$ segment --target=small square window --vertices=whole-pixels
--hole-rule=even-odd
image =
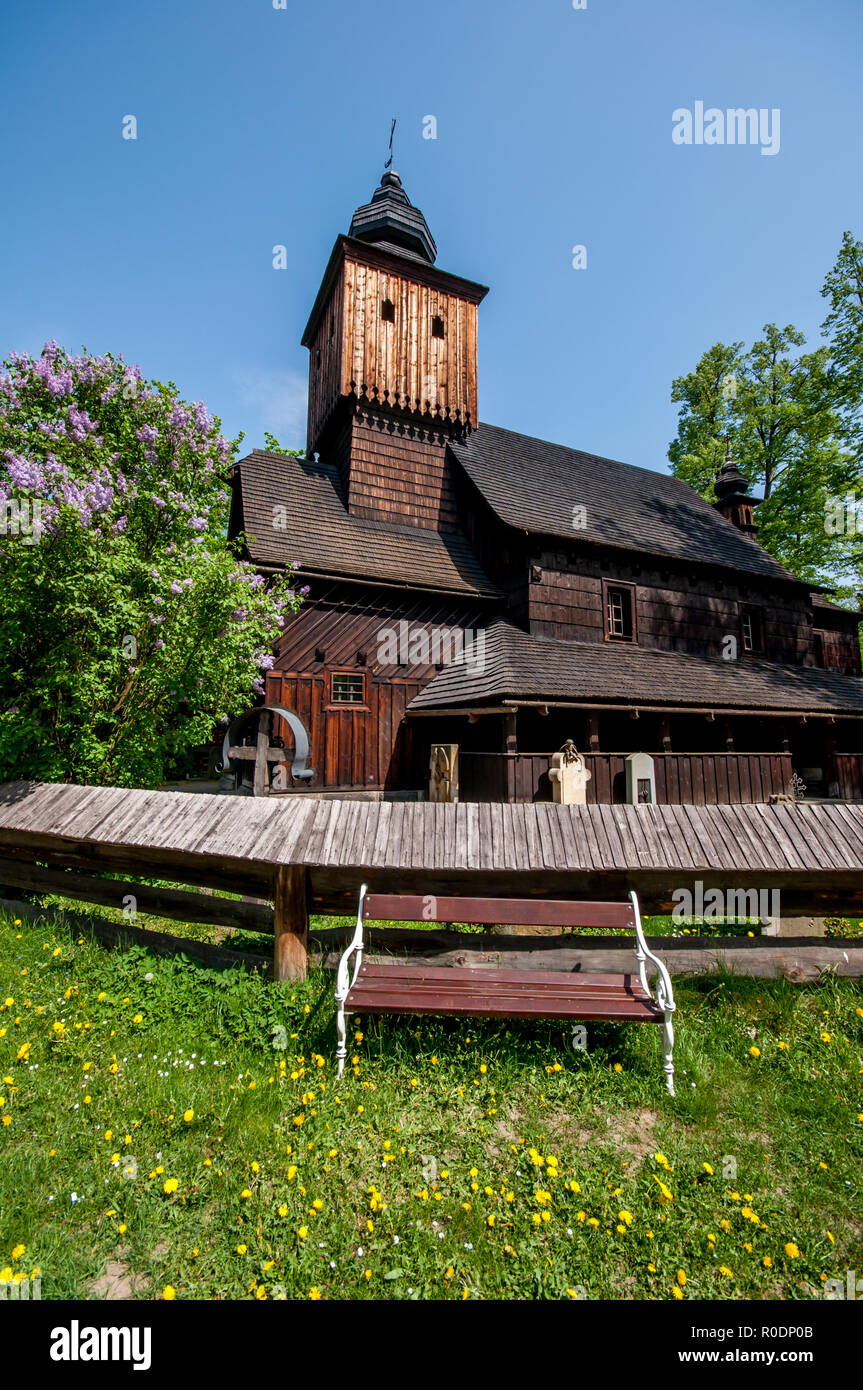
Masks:
[[[445,330],[444,321],[442,317],[435,315],[432,320],[432,337],[440,339],[444,339],[445,335]]]
[[[390,322],[395,322],[395,307],[393,303],[390,299],[386,298],[382,301],[381,310],[381,317],[383,321]]]
[[[361,705],[365,703],[365,679],[362,673],[337,672],[331,674],[330,695],[332,704]]]

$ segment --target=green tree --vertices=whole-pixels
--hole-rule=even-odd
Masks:
[[[821,293],[829,301],[830,309],[821,330],[828,342],[836,402],[841,413],[846,444],[859,462],[863,450],[863,243],[845,231],[835,264],[826,277]]]
[[[287,614],[301,602],[289,573],[268,585],[226,540],[229,496],[227,470],[235,450],[203,406],[184,403],[172,383],[148,382],[119,356],[74,356],[50,342],[38,358],[14,353],[0,370],[0,781],[16,778],[145,786],[158,785],[181,756],[261,693],[270,650]]]
[[[758,509],[759,541],[787,567],[812,582],[841,580],[853,562],[853,537],[829,532],[825,521],[831,498],[848,490],[858,478],[854,462],[843,444],[842,424],[829,348],[799,354],[806,339],[795,327],[766,324],[761,338],[746,352],[740,343],[714,345],[702,356],[694,372],[674,380],[671,399],[681,402],[677,439],[668,448],[673,472],[712,502],[714,478],[727,449],[763,500]]]

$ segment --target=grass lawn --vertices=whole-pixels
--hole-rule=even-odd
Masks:
[[[658,1029],[588,1024],[588,1050],[574,1050],[562,1025],[371,1019],[351,1030],[353,1064],[340,1084],[335,1078],[332,977],[316,969],[301,987],[276,986],[245,970],[213,970],[134,949],[113,953],[58,926],[17,923],[0,917],[0,1280],[39,1274],[42,1297],[311,1298],[640,1298],[822,1298],[824,1282],[863,1268],[863,997],[856,983],[830,981],[816,988],[746,979],[677,980],[677,1100],[664,1092]]]

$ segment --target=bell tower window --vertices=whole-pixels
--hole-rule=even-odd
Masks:
[[[381,309],[381,317],[384,322],[395,322],[395,308],[393,303],[389,298],[385,298],[382,302]]]
[[[444,319],[438,315],[434,315],[432,321],[432,337],[439,339],[444,339],[445,335]]]

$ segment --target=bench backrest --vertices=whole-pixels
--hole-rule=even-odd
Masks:
[[[416,896],[366,893],[363,903],[363,921],[422,921],[448,924],[459,922],[502,925],[576,927],[635,930],[635,917],[632,903],[500,898],[451,897],[434,895]]]

